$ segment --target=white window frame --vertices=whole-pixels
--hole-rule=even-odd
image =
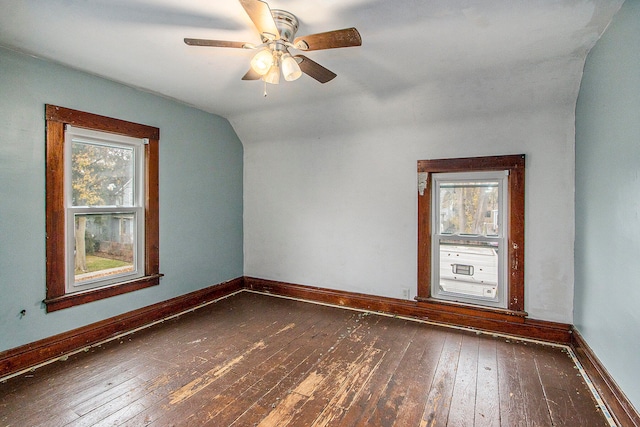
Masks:
[[[67,294],[124,283],[145,276],[145,160],[144,147],[147,140],[143,138],[137,138],[106,132],[86,129],[65,125],[65,162],[64,166],[65,194],[65,234],[66,238],[65,269],[65,290]],[[133,149],[134,161],[134,187],[133,206],[73,206],[72,195],[72,145],[73,141],[105,146],[121,147]],[[75,214],[134,214],[134,250],[133,271],[110,275],[104,278],[91,279],[76,283],[75,278]]]
[[[509,300],[507,283],[508,255],[507,247],[508,243],[509,218],[508,213],[508,170],[496,170],[494,171],[459,172],[437,173],[432,174],[432,191],[431,228],[432,232],[431,247],[431,275],[431,296],[435,299],[499,308],[506,308]],[[440,187],[444,183],[483,181],[494,180],[498,181],[499,191],[499,205],[498,220],[499,232],[497,236],[454,235],[441,233],[439,229],[440,201]],[[459,240],[483,242],[494,242],[498,244],[498,283],[496,295],[494,298],[466,295],[444,291],[440,286],[440,243],[444,240]]]

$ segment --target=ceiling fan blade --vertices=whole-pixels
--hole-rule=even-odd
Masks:
[[[242,80],[257,80],[261,78],[262,76],[254,71],[251,67],[247,72],[242,78]]]
[[[246,12],[257,28],[263,39],[276,40],[280,39],[279,31],[274,20],[269,7],[267,3],[260,0],[239,0]]]
[[[303,55],[296,55],[295,58],[299,58],[302,60],[299,64],[301,71],[320,82],[321,83],[326,83],[334,79],[337,75],[331,71]]]
[[[314,50],[329,49],[346,47],[359,46],[362,44],[361,37],[357,29],[352,27],[347,29],[337,30],[309,35],[295,38],[294,43],[295,47],[301,50],[309,51]]]
[[[241,42],[214,40],[202,39],[184,38],[184,42],[188,45],[193,46],[221,47],[236,48],[243,48],[251,46],[249,43]]]

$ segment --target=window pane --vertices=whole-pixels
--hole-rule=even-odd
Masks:
[[[465,234],[485,236],[495,236],[499,234],[498,221],[499,181],[481,182],[472,182],[440,183],[439,203],[439,234]]]
[[[134,206],[134,149],[129,147],[93,144],[74,140],[72,146],[72,206]]]
[[[135,230],[135,213],[131,212],[124,213],[100,214],[75,214],[75,282],[79,283],[106,278],[112,276],[134,272]]]
[[[498,242],[483,242],[452,240],[441,240],[439,249],[440,261],[440,291],[455,294],[471,298],[496,299],[498,290]]]

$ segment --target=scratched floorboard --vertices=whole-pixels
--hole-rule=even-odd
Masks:
[[[608,426],[568,354],[563,349],[370,314],[245,292],[192,312],[11,379],[0,384],[0,426],[263,426],[267,427],[306,426]]]

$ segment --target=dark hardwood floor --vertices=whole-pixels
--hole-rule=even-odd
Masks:
[[[565,426],[608,426],[566,349],[371,314],[244,292],[213,304],[48,365],[0,384],[0,426],[219,426]]]

